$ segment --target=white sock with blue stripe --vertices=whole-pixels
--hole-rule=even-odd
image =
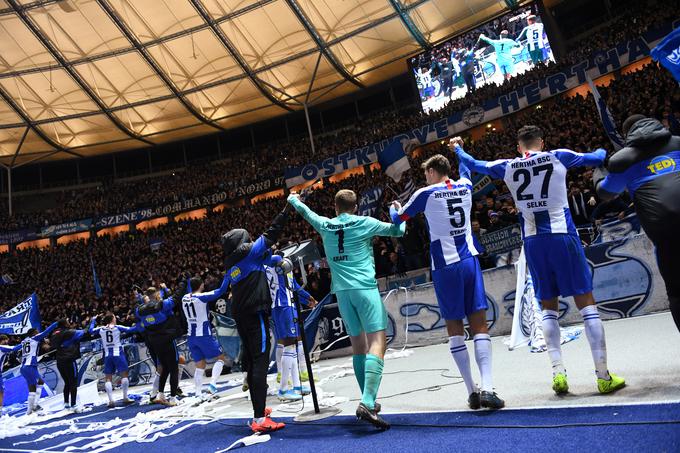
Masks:
[[[592,355],[595,366],[597,378],[610,380],[607,364],[607,356],[605,336],[602,322],[600,318],[598,310],[595,305],[589,305],[580,310],[584,320],[584,324],[587,338],[590,345]]]
[[[491,342],[489,334],[476,334],[474,338],[475,357],[481,376],[481,390],[489,392],[493,392],[492,368],[491,361]]]
[[[477,391],[476,386],[472,378],[469,354],[464,340],[464,336],[451,336],[449,339],[449,343],[450,351],[466,386],[469,395]]]
[[[553,376],[559,373],[566,375],[566,371],[562,361],[561,342],[561,335],[558,320],[559,313],[557,311],[549,310],[543,310],[542,324],[543,332],[547,347],[547,351],[552,365]]]

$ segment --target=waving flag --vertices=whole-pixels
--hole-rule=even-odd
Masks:
[[[102,291],[100,283],[98,279],[94,263],[92,257],[93,256],[90,256],[91,266],[93,277],[95,293],[96,297],[99,298],[102,296]]]
[[[404,146],[402,141],[398,140],[394,140],[384,149],[378,153],[378,159],[383,172],[392,178],[395,182],[399,182],[403,173],[411,168],[407,157],[404,151]]]
[[[373,187],[368,189],[367,189],[361,194],[358,205],[358,214],[364,216],[370,216],[375,217],[378,210],[379,205],[379,201],[381,197],[382,193],[382,188],[378,187]]]
[[[34,292],[31,296],[0,316],[0,333],[4,334],[19,335],[27,333],[32,328],[36,328],[40,330],[41,320],[39,312],[37,295]]]
[[[651,55],[654,60],[657,61],[672,73],[673,77],[680,83],[680,26],[667,35],[651,52]]]
[[[607,106],[606,102],[601,97],[597,88],[590,77],[588,75],[587,80],[594,98],[598,111],[599,116],[603,125],[604,129],[613,145],[616,150],[621,149],[624,145],[624,141],[617,129],[612,115]]]

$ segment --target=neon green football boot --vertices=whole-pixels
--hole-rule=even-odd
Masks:
[[[607,394],[612,393],[626,386],[625,379],[616,375],[610,372],[610,379],[608,380],[598,378],[597,381],[598,389],[601,394]]]
[[[566,374],[562,373],[558,373],[553,376],[553,383],[552,388],[555,392],[555,393],[559,395],[568,393],[569,388]]]

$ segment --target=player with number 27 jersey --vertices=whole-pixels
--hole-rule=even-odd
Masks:
[[[510,191],[520,212],[519,216],[527,262],[534,281],[537,296],[542,300],[588,293],[592,291],[592,278],[568,205],[566,186],[566,175],[569,168],[580,166],[598,166],[603,164],[606,154],[605,149],[599,149],[592,153],[584,154],[565,149],[529,152],[523,156],[512,159],[504,159],[488,162],[475,159],[458,146],[456,150],[459,157],[471,170],[504,180]]]

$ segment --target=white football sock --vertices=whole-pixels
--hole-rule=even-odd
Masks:
[[[561,342],[561,338],[560,329],[558,321],[559,312],[551,310],[543,310],[542,326],[543,330],[543,334],[546,342],[548,354],[552,365],[553,376],[559,373],[566,374],[566,371],[562,361]]]
[[[282,373],[280,385],[280,390],[285,391],[289,389],[288,381],[291,377],[291,375],[293,368],[293,363],[296,359],[295,354],[295,346],[293,345],[291,346],[286,346],[284,349],[282,359]]]
[[[477,391],[477,389],[472,377],[470,365],[470,360],[467,348],[464,341],[464,336],[451,336],[449,339],[449,345],[451,353],[466,386],[469,395]]]
[[[212,370],[211,385],[216,386],[219,378],[222,372],[224,366],[224,362],[221,360],[217,360],[213,366]]]
[[[129,379],[127,378],[122,378],[121,381],[121,386],[123,394],[123,399],[127,399],[128,393],[129,383]]]
[[[276,350],[276,361],[277,371],[278,373],[282,373],[282,359],[284,348],[285,347],[281,344],[277,343]]]
[[[204,369],[196,368],[194,374],[195,396],[200,397],[202,393],[203,378],[204,376],[205,371]]]
[[[481,378],[481,390],[489,392],[493,392],[492,370],[491,359],[492,350],[490,336],[487,334],[478,334],[474,336],[474,345],[476,362],[480,372]]]
[[[114,403],[112,391],[113,393],[113,387],[111,382],[107,381],[105,383],[105,389],[110,403]]]
[[[597,378],[610,380],[607,364],[607,356],[605,336],[603,325],[599,315],[598,308],[594,305],[589,305],[580,310],[584,320],[585,329],[587,338],[590,345],[592,355],[595,366]]]
[[[157,394],[159,389],[159,387],[160,375],[156,372],[152,383],[152,387],[151,394]]]
[[[299,364],[298,359],[298,354],[297,350],[296,345],[292,345],[287,347],[286,351],[289,352],[295,356],[293,360],[291,360],[291,377],[293,388],[297,388],[301,387],[300,374]]]
[[[34,392],[29,392],[28,394],[27,407],[27,414],[29,414],[33,412],[37,404],[36,403],[36,393]]]
[[[306,358],[304,353],[303,344],[301,340],[299,340],[297,344],[297,357],[299,370],[302,372],[307,372],[307,363]]]

